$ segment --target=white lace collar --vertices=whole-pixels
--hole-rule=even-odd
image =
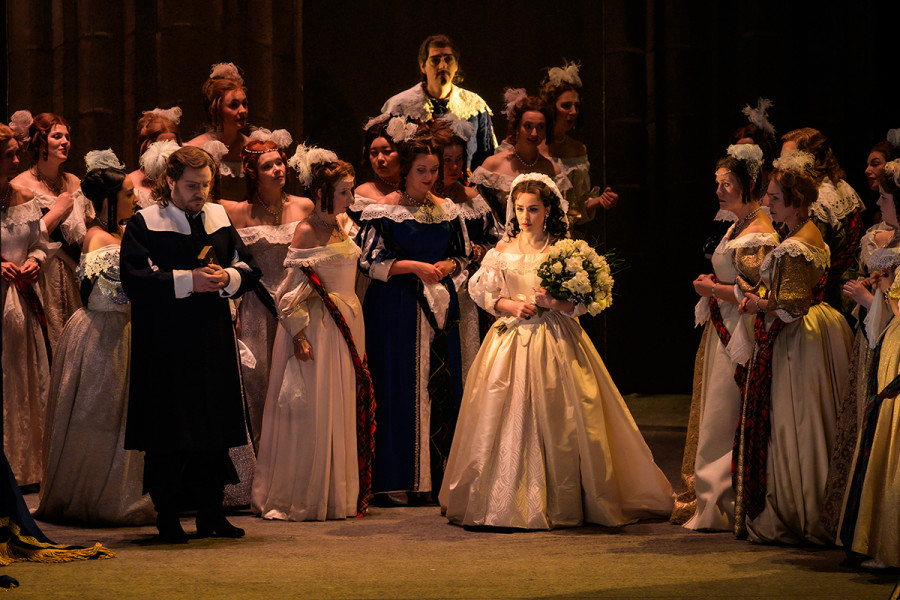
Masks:
[[[523,254],[516,251],[508,252],[502,252],[493,247],[484,256],[481,263],[482,268],[486,267],[495,269],[523,274],[534,272],[549,256],[548,252],[532,254]]]
[[[434,208],[441,209],[433,216],[421,208],[401,205],[381,204],[370,204],[364,209],[360,218],[365,221],[380,218],[385,218],[397,222],[412,220],[422,223],[436,223],[454,220],[459,217],[460,211],[456,204],[451,200],[447,199],[443,204],[436,204]]]
[[[824,248],[819,248],[809,244],[795,237],[790,237],[781,242],[774,250],[767,255],[760,269],[766,271],[772,266],[773,262],[786,255],[793,257],[802,256],[818,268],[827,269],[830,264],[830,250],[827,246]]]
[[[120,258],[120,246],[117,244],[111,244],[82,254],[78,268],[78,275],[82,278],[92,278],[112,269],[118,274]]]
[[[376,204],[378,200],[355,194],[353,202],[347,210],[357,212],[362,212],[366,207],[372,204]]]
[[[778,246],[780,238],[776,232],[766,233],[754,232],[744,234],[730,240],[726,239],[725,244],[725,248],[730,249],[744,248],[766,246]],[[726,238],[731,232],[734,226],[732,225],[726,234]]]
[[[239,235],[246,246],[249,246],[261,240],[265,240],[273,244],[290,244],[293,238],[294,232],[299,221],[295,221],[278,225],[263,224],[245,227],[237,230]]]
[[[313,266],[324,261],[334,260],[342,258],[357,258],[361,253],[360,248],[350,239],[348,238],[342,241],[314,248],[305,249],[289,248],[283,264],[284,267],[289,268],[294,267]]]
[[[137,211],[143,218],[149,231],[156,231],[174,232],[189,236],[191,232],[186,213],[170,202],[164,207],[158,204]],[[207,234],[211,234],[220,229],[230,227],[231,223],[224,208],[218,204],[207,202],[202,208],[204,228]]]
[[[819,187],[817,200],[811,205],[810,210],[817,219],[828,224],[835,229],[840,229],[841,221],[854,212],[866,210],[864,204],[850,185],[841,179],[836,186],[826,177]]]
[[[432,118],[432,99],[426,92],[423,84],[419,83],[409,89],[394,96],[386,102],[382,108],[383,113],[399,114],[427,121]],[[465,120],[484,112],[492,114],[484,100],[476,94],[454,85],[447,103],[447,109],[461,119]]]
[[[480,194],[479,194],[463,203],[456,204],[460,215],[465,220],[473,220],[478,219],[491,212],[491,208]]]

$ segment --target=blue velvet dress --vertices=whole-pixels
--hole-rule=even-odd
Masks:
[[[438,284],[426,287],[415,274],[388,275],[394,260],[411,260],[433,263],[450,258],[464,266],[468,245],[457,206],[448,201],[442,205],[424,208],[379,204],[370,205],[363,210],[357,242],[361,249],[360,269],[372,279],[363,304],[366,332],[368,362],[375,390],[376,406],[375,456],[373,478],[373,492],[405,491],[426,492],[440,488],[462,395],[457,287],[461,280],[448,277]]]

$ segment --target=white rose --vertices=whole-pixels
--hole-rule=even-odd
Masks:
[[[553,274],[557,275],[561,274],[563,270],[563,266],[561,262],[555,262],[551,265],[550,269]]]
[[[576,255],[572,257],[565,260],[565,266],[567,271],[574,273],[579,273],[583,271],[583,262],[581,257]]]
[[[602,308],[599,303],[595,302],[591,302],[587,307],[588,312],[591,316],[595,316],[601,312]]]

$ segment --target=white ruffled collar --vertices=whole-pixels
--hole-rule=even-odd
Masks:
[[[143,218],[149,231],[156,231],[174,232],[189,236],[191,232],[186,213],[170,202],[164,207],[158,204],[137,211]],[[202,209],[204,228],[207,234],[211,234],[220,229],[230,227],[231,223],[224,208],[218,204],[207,202]]]
[[[810,210],[815,217],[821,221],[827,223],[834,229],[840,229],[841,221],[854,212],[865,210],[864,203],[849,184],[842,180],[835,185],[826,177],[819,187],[817,200],[811,205]]]
[[[42,218],[41,206],[37,198],[33,199],[21,204],[4,208],[3,213],[3,226],[8,227],[30,223],[38,220]]]
[[[491,212],[491,208],[480,194],[479,194],[471,199],[467,199],[465,202],[456,204],[460,215],[465,220],[471,220],[478,219]]]
[[[452,200],[447,199],[443,204],[436,204],[435,208],[440,209],[434,217],[419,207],[388,204],[370,204],[364,209],[360,218],[365,221],[380,218],[385,218],[397,222],[412,220],[422,223],[436,223],[450,221],[459,218],[460,210]]]
[[[399,114],[427,121],[431,119],[433,111],[432,103],[433,99],[426,92],[423,84],[419,83],[389,99],[382,108],[383,113]],[[447,102],[447,109],[461,119],[465,120],[484,112],[492,114],[486,102],[477,94],[454,85]]]

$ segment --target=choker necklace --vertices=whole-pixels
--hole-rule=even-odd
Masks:
[[[275,221],[275,225],[279,225],[281,220],[281,215],[288,197],[282,189],[279,206],[277,210],[272,210],[267,203],[263,201],[258,191],[257,192],[254,198],[258,200],[258,204],[262,206],[267,213],[274,217]],[[257,205],[257,202],[253,203]]]
[[[536,158],[530,163],[525,161],[518,153],[515,146],[511,149],[514,155],[525,168],[531,168],[535,166],[541,157],[540,152],[538,152]]]
[[[801,222],[789,232],[785,238],[786,241],[786,239],[791,237],[796,233],[806,224],[810,221],[810,217]]]
[[[753,219],[760,211],[762,207],[757,207],[747,215],[739,220],[738,220],[733,229],[731,237],[728,239],[735,239],[742,231]]]
[[[382,183],[386,187],[393,191],[397,190],[399,186],[399,182],[395,183],[391,183],[379,175],[376,174],[376,179]]]
[[[421,201],[417,200],[409,194],[404,190],[399,193],[411,203],[405,205],[408,206],[422,207],[429,204],[433,205],[434,203],[431,199],[430,193],[427,193]]]
[[[64,185],[64,179],[61,173],[58,172],[56,177],[52,180],[45,178],[36,164],[32,170],[32,172],[38,181],[41,183],[50,191],[55,195],[58,196],[62,193]]]
[[[310,215],[310,217],[315,217],[315,221],[307,219],[310,225],[314,228],[323,231],[336,232],[343,238],[343,231],[340,226],[340,224],[336,221],[332,223],[326,220],[315,210]]]
[[[550,236],[548,235],[545,242],[543,247],[535,254],[540,254],[544,253],[550,242]],[[522,251],[521,246],[521,240],[522,236],[520,231],[520,234],[516,238],[517,246],[517,250],[518,248],[520,254],[527,254]]]

